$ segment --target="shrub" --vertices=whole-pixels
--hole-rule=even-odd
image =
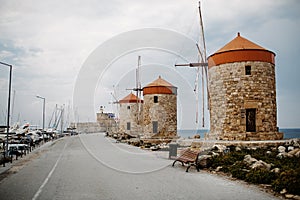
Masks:
[[[244,168],[246,168],[245,164],[241,161],[237,161],[235,164],[229,167],[229,170],[232,175],[232,177],[237,178],[243,180],[245,179],[248,172],[249,171]]]
[[[286,189],[288,193],[297,194],[295,195],[300,195],[300,168],[299,168],[295,170],[293,169],[291,169],[281,172],[279,177],[272,182],[272,186],[275,191],[279,192],[285,188]]]
[[[271,184],[271,183],[275,178],[276,180],[277,175],[273,172],[271,172],[265,169],[253,169],[248,172],[246,176],[245,181],[256,184]]]
[[[242,151],[230,151],[229,153],[214,157],[210,158],[210,167],[215,168],[222,165],[221,171],[227,173],[231,173],[232,177],[244,180],[251,183],[258,184],[271,184],[274,191],[281,192],[284,188],[289,193],[297,195],[300,195],[300,157],[285,157],[281,159],[277,158],[278,151],[271,151],[271,153],[267,154],[266,153],[268,149],[267,148],[255,149],[242,149]],[[272,168],[279,168],[281,172],[280,175],[265,169],[255,169],[247,170],[247,166],[243,161],[245,155],[250,154],[254,158],[258,160],[262,160],[267,163],[272,164]],[[230,149],[232,150],[235,148],[231,147]]]
[[[238,161],[243,160],[243,159],[246,154],[245,152],[229,152],[229,153],[214,157],[211,158],[211,167],[215,169],[215,168],[219,166],[228,167],[232,165]]]

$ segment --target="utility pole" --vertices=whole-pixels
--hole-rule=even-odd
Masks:
[[[42,99],[43,101],[43,116],[42,123],[42,127],[43,141],[44,139],[44,133],[45,129],[44,131],[45,125],[45,98],[37,95],[36,97]]]

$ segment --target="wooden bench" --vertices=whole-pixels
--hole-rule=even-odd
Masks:
[[[198,159],[199,153],[201,152],[197,151],[194,151],[190,149],[186,149],[184,150],[183,150],[180,156],[176,158],[172,165],[174,168],[174,164],[178,161],[182,163],[182,166],[184,166],[184,164],[188,164],[188,166],[186,170],[187,173],[188,171],[191,166],[195,166],[198,172],[199,172]]]

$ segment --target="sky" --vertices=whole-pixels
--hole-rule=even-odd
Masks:
[[[0,61],[13,65],[12,94],[12,123],[19,121],[21,124],[27,122],[38,125],[42,125],[42,100],[35,97],[39,95],[46,98],[46,125],[48,125],[56,105],[60,108],[65,107],[66,122],[77,121],[95,121],[96,116],[94,114],[84,115],[84,111],[73,104],[76,84],[85,67],[94,56],[104,58],[114,55],[111,51],[99,53],[104,44],[114,45],[115,53],[124,47],[133,46],[134,40],[129,43],[117,43],[117,39],[129,33],[132,38],[135,30],[148,30],[152,28],[174,32],[173,36],[179,34],[186,37],[195,42],[201,43],[198,9],[198,1],[192,0],[187,1],[177,0],[154,0],[150,1],[138,0],[42,0],[0,0]],[[300,0],[254,0],[250,1],[236,0],[201,0],[207,55],[211,55],[230,41],[240,32],[242,36],[276,53],[276,76],[278,123],[279,128],[300,128],[299,88],[300,82],[300,69],[297,58],[300,53]],[[190,62],[197,62],[197,48],[188,48],[183,39],[176,40],[172,39],[163,40],[157,35],[153,44],[160,47],[160,42],[172,46],[174,52],[156,48],[136,48],[111,60],[109,65],[95,64],[105,69],[102,74],[94,73],[97,82],[94,86],[92,105],[95,113],[99,110],[100,105],[105,106],[105,112],[117,112],[117,107],[112,102],[126,96],[135,85],[135,69],[137,65],[137,56],[141,55],[141,83],[143,87],[160,76],[178,87],[178,112],[180,129],[192,129],[199,126],[196,122],[197,101],[194,92],[196,74],[196,69],[174,67],[175,63]],[[0,125],[4,125],[6,120],[8,89],[8,67],[0,65]],[[205,108],[205,128],[209,128],[208,112]],[[201,95],[199,95],[199,120],[201,116]],[[85,98],[84,93],[81,98]]]

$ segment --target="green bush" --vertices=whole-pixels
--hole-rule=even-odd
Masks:
[[[232,175],[232,177],[237,178],[243,180],[245,179],[248,172],[244,163],[240,161],[237,161],[235,164],[229,167],[229,171]]]
[[[248,172],[246,176],[245,181],[256,184],[271,184],[273,180],[277,178],[277,175],[273,172],[271,172],[265,169],[253,169]]]
[[[294,157],[277,158],[278,151],[271,151],[271,153],[267,154],[268,149],[264,148],[255,150],[251,149],[243,149],[237,152],[231,151],[229,153],[214,157],[210,158],[210,167],[215,169],[219,166],[222,166],[221,171],[226,173],[230,173],[234,177],[251,183],[258,184],[271,184],[274,191],[280,192],[281,190],[286,189],[289,193],[293,194],[300,195],[300,158]],[[258,160],[263,160],[264,162],[272,164],[272,168],[279,168],[282,173],[278,174],[262,169],[255,169],[247,170],[247,166],[243,161],[245,155],[250,154],[254,158]],[[232,146],[231,150],[234,149]]]
[[[296,169],[297,170],[291,169],[287,170],[280,173],[279,177],[272,182],[272,186],[275,191],[279,192],[284,189],[286,189],[288,193],[299,195],[300,195],[300,168]]]
[[[220,156],[213,157],[209,160],[211,160],[211,167],[215,169],[216,168],[219,166],[223,166],[223,168],[224,168],[228,167],[232,165],[238,161],[243,160],[246,153],[244,152],[228,152],[230,153],[220,155]]]

